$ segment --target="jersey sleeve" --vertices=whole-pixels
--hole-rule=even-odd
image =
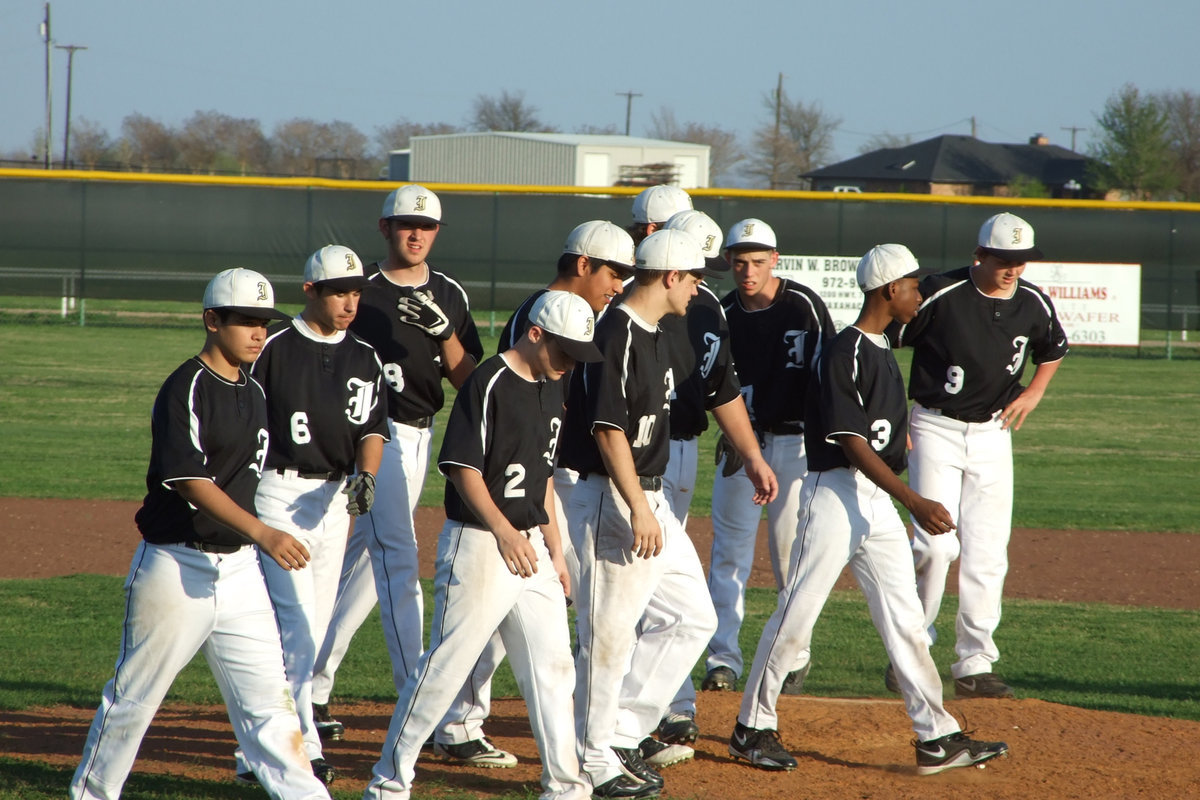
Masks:
[[[486,418],[487,410],[484,406],[485,392],[483,373],[478,370],[470,375],[456,397],[448,419],[442,444],[437,461],[439,472],[448,476],[447,469],[454,466],[470,468],[484,475],[487,427]]]
[[[699,366],[700,373],[705,382],[706,398],[706,408],[710,410],[726,404],[740,395],[741,387],[734,369],[729,325],[724,310],[719,301],[713,295],[713,301],[697,308],[694,313],[702,315],[701,324],[705,336],[718,336],[715,350],[705,351]],[[707,364],[710,352],[712,362]]]
[[[204,423],[199,387],[203,372],[197,372],[190,376],[180,375],[162,390],[155,404],[152,415],[152,432],[154,445],[157,449],[157,470],[163,486],[169,488],[174,481],[196,479],[216,481],[208,466],[208,456],[204,449],[202,435]]]
[[[599,346],[604,357],[602,361],[586,364],[584,368],[585,405],[584,412],[587,430],[592,433],[597,425],[621,429],[628,434],[630,430],[629,406],[626,400],[625,388],[632,370],[632,359],[636,356],[632,350],[627,321],[610,330],[613,335],[605,336]]]
[[[858,387],[859,366],[856,347],[832,347],[825,352],[826,368],[821,370],[821,380],[819,390],[820,409],[827,428],[826,441],[831,444],[838,444],[835,437],[847,434],[869,439],[869,427],[865,406]]]
[[[390,440],[387,410],[388,412],[386,390],[383,383],[383,367],[377,353],[364,342],[360,345],[368,349],[373,363],[376,369],[374,378],[375,396],[378,400],[371,412],[367,421],[360,429],[358,440],[360,442],[370,436],[379,436],[386,442]]]
[[[1039,289],[1032,287],[1044,305],[1049,317],[1043,336],[1038,337],[1035,341],[1032,350],[1032,360],[1034,364],[1052,363],[1065,357],[1069,348],[1066,335],[1057,316],[1056,310],[1051,299]]]

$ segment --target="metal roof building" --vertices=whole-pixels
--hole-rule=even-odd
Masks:
[[[435,183],[488,183],[591,186],[631,186],[673,183],[685,189],[707,187],[709,183],[709,146],[697,144],[619,135],[501,132],[490,131],[412,137],[406,175],[391,175],[396,179]]]

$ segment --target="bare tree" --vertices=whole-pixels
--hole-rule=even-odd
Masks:
[[[574,132],[578,134],[589,135],[623,135],[623,129],[618,128],[616,124],[600,125],[586,123],[576,127]]]
[[[1175,170],[1179,180],[1179,189],[1184,199],[1192,201],[1200,199],[1200,96],[1188,90],[1163,92],[1158,98],[1166,113],[1168,142],[1176,164]]]
[[[475,98],[469,125],[471,129],[479,131],[513,131],[536,132],[554,132],[556,129],[546,125],[538,118],[538,108],[526,102],[524,92],[511,92],[504,90],[499,97],[481,94]]]
[[[287,174],[345,178],[368,177],[371,173],[372,161],[367,158],[367,138],[353,124],[342,121],[324,123],[308,118],[294,118],[276,125],[271,139],[274,169]]]
[[[817,102],[807,104],[800,100],[791,100],[783,89],[781,81],[777,89],[763,96],[764,107],[770,112],[770,119],[755,130],[753,139],[752,160],[745,171],[751,178],[759,180],[770,188],[802,188],[808,183],[800,178],[800,174],[825,165],[830,161],[833,151],[833,135],[842,120],[827,115]]]
[[[908,134],[894,134],[886,131],[870,136],[858,149],[858,154],[865,154],[884,149],[895,149],[905,147],[912,144],[912,136]]]
[[[80,166],[89,169],[96,169],[98,165],[114,160],[115,156],[114,143],[106,129],[97,122],[85,117],[72,122],[72,166]]]
[[[268,169],[270,148],[257,120],[236,118],[214,111],[198,111],[183,123],[179,136],[180,159],[185,166],[194,171],[249,172],[263,172]]]
[[[415,136],[436,135],[456,133],[461,131],[460,127],[445,122],[429,123],[415,123],[403,118],[389,125],[377,127],[374,139],[379,151],[379,156],[385,160],[390,151],[409,147],[411,138]]]
[[[174,169],[178,161],[179,149],[175,132],[164,124],[139,113],[135,112],[126,116],[122,121],[122,135],[118,145],[118,158],[129,167],[138,167],[145,171]]]
[[[652,112],[648,135],[654,138],[709,145],[709,173],[711,186],[728,186],[727,181],[732,180],[735,166],[746,157],[739,144],[735,133],[717,126],[694,122],[680,123],[676,120],[673,109],[661,106],[657,111]]]

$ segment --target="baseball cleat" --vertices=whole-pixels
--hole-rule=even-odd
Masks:
[[[781,688],[781,694],[788,695],[799,695],[803,693],[803,685],[811,665],[811,661],[801,669],[792,671],[786,676]]]
[[[888,691],[899,694],[901,690],[893,665],[889,662],[884,674],[884,681],[885,687]]]
[[[962,699],[973,698],[982,698],[1005,699],[1014,697],[1013,690],[997,675],[993,673],[982,673],[954,679],[956,698]]]
[[[436,755],[450,762],[465,766],[472,766],[490,768],[510,768],[516,766],[518,760],[514,755],[493,746],[488,739],[482,738],[459,744],[444,744],[436,741],[433,748]]]
[[[649,766],[657,770],[692,759],[695,754],[694,749],[685,745],[662,742],[652,737],[648,737],[639,744],[638,751],[644,762]]]
[[[998,757],[1007,757],[1008,747],[1005,742],[982,742],[971,739],[961,731],[926,742],[913,742],[916,750],[917,769],[919,775],[931,775],[949,769],[974,765],[983,768],[986,761]]]
[[[663,786],[663,777],[642,759],[639,748],[626,748],[612,747],[611,749],[616,755],[622,770],[627,776],[643,783],[655,786],[660,790]]]
[[[776,730],[749,728],[738,721],[729,741],[729,753],[735,757],[746,760],[752,765],[766,770],[781,771],[789,771],[796,768],[797,762],[784,748]]]
[[[242,785],[249,786],[259,786],[259,782],[256,775],[252,772],[235,772],[235,782]]]
[[[594,787],[592,791],[592,797],[599,798],[641,799],[658,797],[661,791],[661,787],[651,784],[644,783],[623,774],[617,776]]]
[[[670,744],[690,745],[698,739],[699,729],[694,720],[694,714],[686,712],[669,712],[661,721],[655,733],[657,740]]]
[[[329,710],[328,704],[319,704],[313,703],[312,707],[314,723],[319,737],[322,741],[339,741],[344,738],[345,728],[341,722],[333,718]]]
[[[318,758],[311,760],[311,765],[314,776],[323,784],[328,787],[336,780],[337,776],[336,770],[322,758]]]
[[[737,677],[735,672],[731,668],[723,666],[719,666],[709,670],[701,685],[702,691],[731,691],[735,689]]]

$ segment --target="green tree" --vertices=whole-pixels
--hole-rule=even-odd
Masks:
[[[1135,200],[1168,196],[1177,183],[1168,132],[1169,124],[1167,112],[1160,99],[1153,95],[1141,93],[1133,84],[1126,84],[1106,101],[1104,111],[1096,118],[1101,131],[1089,149],[1089,155],[1100,162],[1092,177],[1098,187],[1105,190],[1119,190]]]

